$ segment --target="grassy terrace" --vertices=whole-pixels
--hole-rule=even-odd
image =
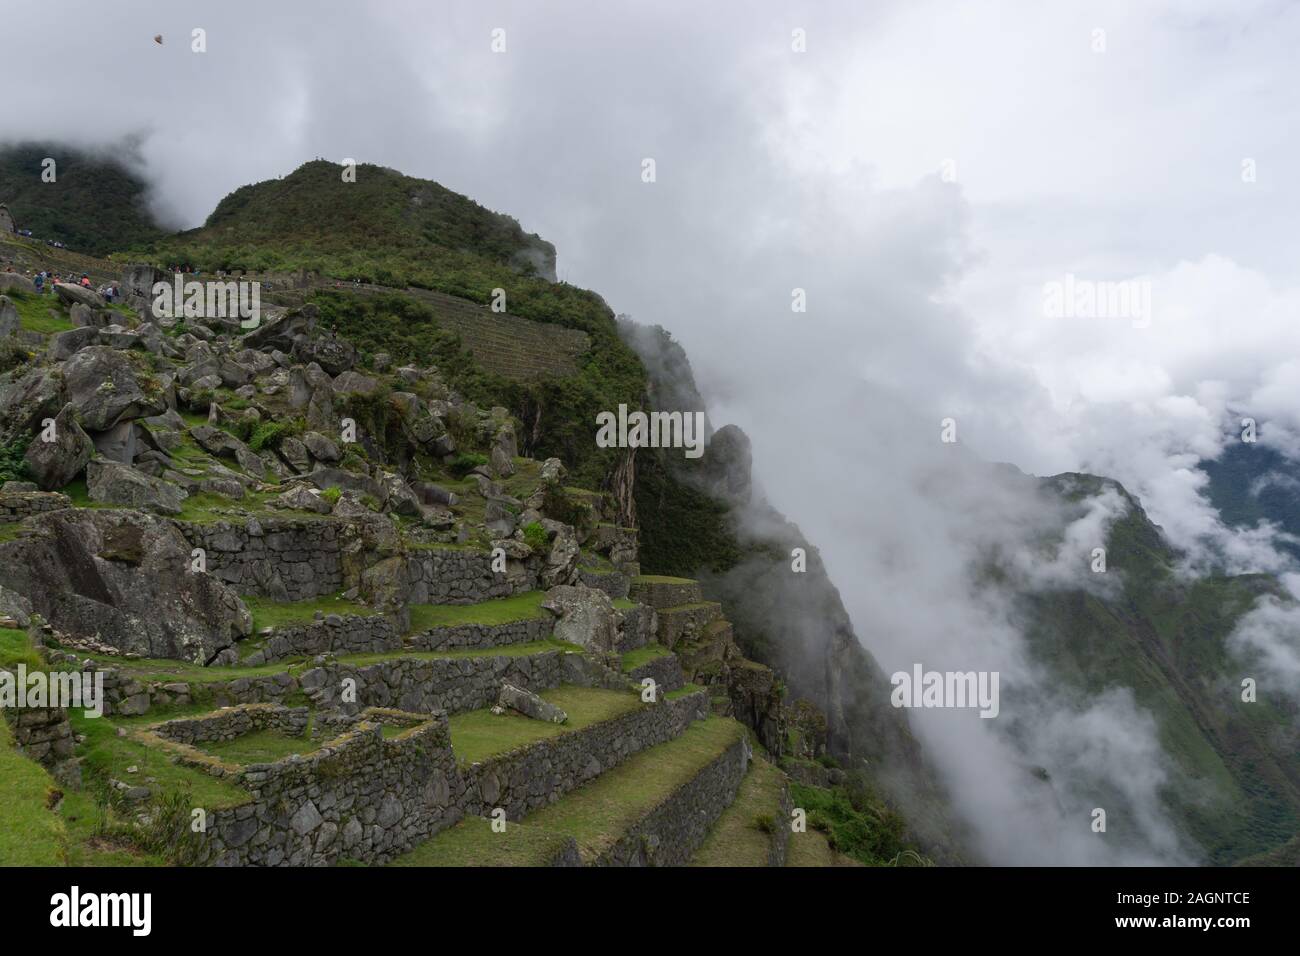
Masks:
[[[523,747],[541,740],[571,733],[600,722],[612,719],[643,707],[638,695],[628,692],[565,685],[561,687],[542,692],[539,696],[564,710],[570,719],[563,725],[549,723],[514,714],[493,715],[489,709],[467,712],[449,717],[452,748],[460,764],[467,765]]]
[[[566,835],[532,827],[521,823],[509,823],[504,833],[493,832],[490,819],[471,816],[454,827],[441,833],[393,861],[390,865],[398,867],[467,867],[471,866],[532,867],[546,866],[561,853],[569,839]]]
[[[572,835],[577,841],[583,861],[589,861],[614,844],[630,827],[691,780],[745,733],[743,726],[730,719],[713,717],[694,723],[678,738],[640,753],[570,794],[564,799],[531,815],[527,820],[531,825]]]
[[[0,627],[0,667],[15,668],[22,662],[29,669],[44,667],[44,663],[31,643],[26,632],[22,630]]]
[[[306,667],[304,658],[250,667],[229,666],[209,667],[168,659],[150,659],[128,660],[108,657],[99,659],[102,664],[120,669],[145,682],[186,682],[194,684],[214,683],[246,677],[259,677],[282,673],[295,673]],[[504,657],[524,656],[555,651],[575,652],[582,650],[576,645],[556,640],[546,640],[494,648],[488,651],[472,649],[428,652],[400,650],[380,653],[345,655],[336,658],[339,663],[361,666],[398,659],[432,660],[445,658]]]
[[[164,792],[188,791],[195,805],[209,809],[242,804],[251,799],[246,792],[232,784],[224,782],[201,771],[173,763],[168,752],[140,743],[129,736],[121,737],[117,734],[118,726],[128,727],[138,725],[108,717],[86,718],[79,709],[69,712],[74,732],[86,735],[86,740],[78,749],[78,755],[83,758],[83,771],[89,776],[105,784],[111,778],[134,784],[145,785]],[[138,771],[133,774],[126,771],[133,765]]]
[[[55,866],[63,863],[64,827],[59,817],[51,808],[51,794],[56,789],[54,782],[41,766],[18,752],[6,719],[0,718],[0,807],[0,866]]]
[[[434,628],[468,624],[497,625],[526,620],[546,618],[550,613],[541,608],[541,603],[545,598],[545,591],[533,591],[471,605],[411,605],[410,610],[412,633],[418,633]]]
[[[784,785],[784,774],[777,768],[761,758],[755,758],[741,785],[734,803],[725,810],[692,860],[692,865],[714,867],[766,867],[773,833],[777,828],[788,830],[790,822],[782,817],[781,796]]]
[[[647,584],[669,584],[688,585],[697,583],[696,580],[678,577],[659,575],[642,575],[632,578],[633,585],[640,583]]]
[[[550,806],[531,814],[521,823],[509,823],[504,833],[494,833],[484,820],[470,819],[433,837],[394,863],[405,866],[493,866],[546,864],[569,835],[576,839],[582,859],[588,864],[617,841],[625,832],[692,779],[745,733],[743,726],[728,718],[713,717],[693,723],[679,738],[641,752]]]
[[[226,741],[204,743],[199,748],[226,762],[242,765],[274,762],[292,754],[307,754],[319,749],[323,742],[307,736],[293,737],[274,730],[260,730]]]
[[[373,608],[334,596],[328,596],[294,602],[278,602],[258,597],[242,597],[243,602],[252,614],[255,633],[266,627],[279,627],[313,621],[316,611],[326,614],[373,616],[377,613]]]
[[[692,683],[686,683],[683,687],[664,695],[666,700],[674,700],[706,689],[699,685]]]
[[[667,656],[672,653],[664,646],[656,643],[652,643],[643,647],[628,652],[622,655],[621,662],[621,668],[624,673],[630,672],[643,665],[661,657]]]

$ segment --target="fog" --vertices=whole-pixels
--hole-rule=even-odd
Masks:
[[[997,550],[1025,580],[1047,588],[1086,583],[1086,556],[1122,508],[1112,493],[1067,516],[983,462],[1006,461],[1033,475],[1089,470],[1121,481],[1186,556],[1185,573],[1287,569],[1271,529],[1229,530],[1207,503],[1198,462],[1238,439],[1242,416],[1261,421],[1260,440],[1300,458],[1300,254],[1295,46],[1300,37],[1300,7],[1269,2],[792,4],[386,3],[381,5],[86,3],[20,5],[5,14],[11,37],[44,36],[59,23],[56,60],[43,43],[10,43],[9,73],[30,78],[0,127],[0,139],[47,139],[109,148],[131,134],[159,216],[172,226],[196,226],[233,187],[284,174],[314,156],[378,163],[439,182],[514,217],[558,246],[560,278],[598,290],[617,312],[669,329],[689,354],[713,425],[736,422],[750,435],[760,489],[819,546],[862,640],[885,668],[1000,669],[1007,706],[994,722],[957,712],[919,712],[916,725],[993,862],[1185,862],[1196,855],[1172,836],[1154,797],[1170,776],[1149,720],[1124,693],[1064,700],[1029,666],[1013,610],[974,583],[973,567]],[[1151,321],[1045,317],[1043,285],[1065,279],[1149,282]],[[1092,779],[1131,809],[1126,841],[1101,839],[1087,828],[1098,798],[1079,782]],[[1285,609],[1264,608],[1240,641],[1286,668]],[[1055,785],[1038,793],[1023,786],[1026,765],[1045,767]],[[1031,543],[1064,526],[1064,545],[1044,558]],[[192,29],[205,29],[206,53],[191,52]],[[942,420],[953,419],[957,443],[941,442]],[[655,182],[641,181],[643,159],[655,159]],[[495,28],[505,29],[505,52],[491,52]],[[795,289],[806,294],[806,312],[791,311]]]

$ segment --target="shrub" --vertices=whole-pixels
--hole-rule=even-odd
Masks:
[[[249,447],[254,451],[259,452],[265,449],[278,449],[286,438],[299,434],[304,430],[304,424],[299,418],[287,421],[268,421],[259,423],[252,427],[250,436],[248,440]]]
[[[532,522],[524,526],[523,533],[525,542],[534,552],[544,552],[547,548],[549,538],[546,529],[538,522]]]
[[[336,504],[341,496],[341,489],[337,486],[332,486],[325,489],[321,492],[321,497],[332,504]]]
[[[31,439],[25,435],[19,437],[7,445],[0,446],[0,482],[14,480],[18,481],[27,480],[29,475],[24,456]]]
[[[756,816],[754,820],[754,825],[756,829],[768,834],[774,834],[777,830],[777,825],[773,814],[764,813]]]
[[[449,465],[452,474],[457,478],[462,478],[475,468],[488,464],[489,459],[485,455],[476,453],[460,453],[455,456]]]

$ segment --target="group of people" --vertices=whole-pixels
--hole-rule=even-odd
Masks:
[[[88,289],[92,287],[92,283],[87,273],[82,273],[79,280],[72,276],[61,278],[58,273],[51,271],[42,271],[33,276],[33,283],[38,294],[43,294],[47,285],[52,289],[54,284],[62,282],[66,284],[75,284]],[[96,290],[105,300],[111,303],[120,298],[120,291],[116,283],[106,283]],[[11,266],[7,271],[13,271]]]

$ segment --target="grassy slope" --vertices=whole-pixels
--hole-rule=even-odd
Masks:
[[[11,729],[5,719],[0,718],[0,808],[0,866],[54,866],[63,863],[65,832],[61,818],[51,809],[52,795],[58,790],[47,772],[38,764],[19,753],[16,749]]]

